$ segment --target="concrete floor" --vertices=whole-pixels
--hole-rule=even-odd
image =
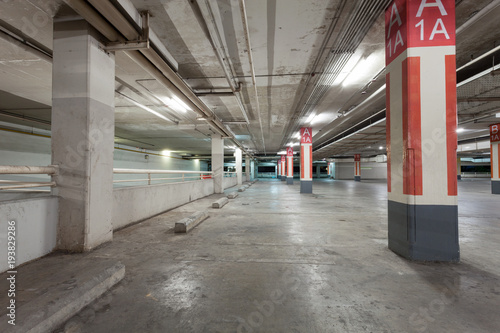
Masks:
[[[220,210],[208,208],[216,195],[192,203],[115,233],[114,242],[83,256],[98,258],[116,258],[126,265],[126,277],[106,295],[66,323],[58,332],[243,332],[498,332],[500,328],[500,222],[499,197],[489,194],[489,181],[462,181],[459,186],[460,196],[460,230],[462,259],[461,264],[413,263],[397,256],[387,248],[386,183],[372,181],[361,182],[325,180],[314,182],[314,195],[299,195],[299,181],[293,187],[275,180],[258,182]],[[195,211],[209,209],[211,217],[187,235],[173,234],[172,227],[175,222]]]

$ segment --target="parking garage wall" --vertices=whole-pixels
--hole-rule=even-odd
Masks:
[[[362,161],[361,166],[361,179],[387,179],[387,163],[367,162],[363,163]],[[354,162],[335,162],[335,179],[342,180],[352,180],[354,177]]]

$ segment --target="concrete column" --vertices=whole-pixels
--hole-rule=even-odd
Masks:
[[[281,157],[281,171],[282,169],[281,177],[281,181],[286,181],[286,158],[283,154]]]
[[[386,81],[388,177],[388,226],[389,248],[398,254],[412,260],[439,261],[459,261],[457,190],[456,161],[457,133],[455,35],[455,0],[426,1],[422,0],[393,0],[386,12]]]
[[[287,185],[293,185],[293,147],[287,147],[286,152],[287,150],[287,159],[286,163],[287,171],[286,177]]]
[[[300,129],[301,139],[301,161],[300,165],[301,175],[300,182],[301,186],[300,189],[300,193],[312,193],[313,188],[312,169],[312,127],[305,127]]]
[[[250,163],[250,156],[246,155],[245,158],[245,169],[246,181],[251,181]]]
[[[252,161],[252,174],[254,175],[251,177],[255,179],[258,178],[258,165],[259,165],[258,161]]]
[[[461,178],[461,158],[459,157],[457,157],[457,180],[461,180],[462,176]]]
[[[278,171],[277,175],[277,179],[281,179],[282,172],[281,167],[281,162],[279,159],[277,162],[277,167]]]
[[[256,177],[255,172],[255,161],[253,160],[251,160],[251,166],[250,164],[251,170],[251,181],[255,180]]]
[[[499,124],[491,125],[490,127],[491,149],[491,153],[490,157],[491,163],[491,178],[492,194],[500,194],[500,122]]]
[[[357,181],[361,181],[361,155],[359,154],[355,154],[354,157],[354,180]]]
[[[236,163],[237,183],[238,185],[242,185],[242,153],[241,149],[237,148],[234,154]]]
[[[212,174],[214,186],[214,193],[219,194],[224,193],[223,179],[224,175],[224,140],[220,134],[212,134],[211,138],[212,146]]]
[[[55,18],[53,39],[52,122],[52,164],[59,165],[60,173],[54,178],[58,186],[52,193],[59,197],[59,218],[57,248],[65,251],[80,252],[89,250],[99,245],[112,240],[113,174],[115,58],[113,53],[107,53],[99,48],[99,41],[103,38],[83,19],[75,16],[70,19]]]

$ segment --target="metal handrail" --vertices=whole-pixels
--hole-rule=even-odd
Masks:
[[[196,180],[203,180],[205,176],[214,174],[212,171],[198,171],[176,170],[139,169],[134,169],[116,168],[112,170],[114,174],[145,174],[149,177],[146,179],[131,179],[113,180],[113,183],[138,182],[148,181],[148,185],[151,185],[152,181],[173,180],[178,180],[182,182]],[[29,174],[38,174],[57,175],[59,170],[58,166],[51,165],[49,166],[0,166],[0,174],[24,175]],[[53,187],[57,186],[56,182],[28,182],[4,180],[0,180],[0,190],[7,190],[42,187]],[[181,175],[180,177],[158,178],[152,178],[152,174],[172,174]]]
[[[165,174],[169,173],[176,174],[212,174],[212,171],[194,171],[172,170],[168,170],[146,169],[129,169],[115,168],[114,170],[113,168],[113,173],[120,174],[149,174],[147,173],[156,174]]]
[[[114,174],[147,174],[148,178],[146,179],[131,179],[113,180],[113,183],[140,182],[147,181],[150,186],[153,181],[172,180],[178,180],[181,182],[203,180],[203,176],[208,175],[212,175],[213,171],[195,171],[173,170],[142,169],[129,169],[115,168],[113,170]],[[180,177],[158,178],[153,178],[150,176],[154,174],[178,174],[183,175]],[[192,176],[185,176],[187,175],[194,175]]]
[[[39,174],[56,175],[59,169],[58,166],[51,165],[49,166],[0,166],[0,174]],[[7,184],[12,184],[8,185],[0,186],[0,190],[9,190],[30,188],[45,187],[55,187],[57,183],[53,182],[25,182],[4,180],[0,180],[0,183]]]
[[[41,174],[54,175],[58,173],[58,166],[54,165],[45,166],[44,167],[40,166],[0,166],[0,174]]]

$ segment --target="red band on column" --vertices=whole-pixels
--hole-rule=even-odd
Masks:
[[[446,91],[446,115],[447,149],[447,159],[448,191],[448,195],[453,196],[457,196],[457,179],[456,175],[457,165],[457,156],[456,152],[457,148],[457,104],[456,81],[456,59],[455,55],[445,55]]]
[[[391,192],[392,188],[391,179],[391,131],[390,99],[391,86],[390,81],[390,72],[386,76],[386,134],[387,156],[387,180],[388,192]]]
[[[303,155],[305,155],[305,151],[304,146],[301,146],[301,151],[300,156],[301,154],[301,179],[305,178],[304,175],[304,169],[306,168],[302,167],[303,166],[305,165],[304,160],[305,156]]]
[[[490,144],[490,156],[491,172],[491,177],[493,180],[494,176],[494,169],[493,171],[494,161],[493,148],[493,144]],[[500,145],[499,146],[500,148]]]
[[[500,177],[500,144],[497,145],[498,151],[497,150],[498,157],[497,155],[498,159],[497,157],[498,174],[499,179]],[[493,172],[492,173],[493,175]]]
[[[409,57],[403,61],[403,137],[405,152],[403,171],[403,193],[409,195],[423,195],[422,163],[421,119],[421,114],[420,61],[420,57]]]

